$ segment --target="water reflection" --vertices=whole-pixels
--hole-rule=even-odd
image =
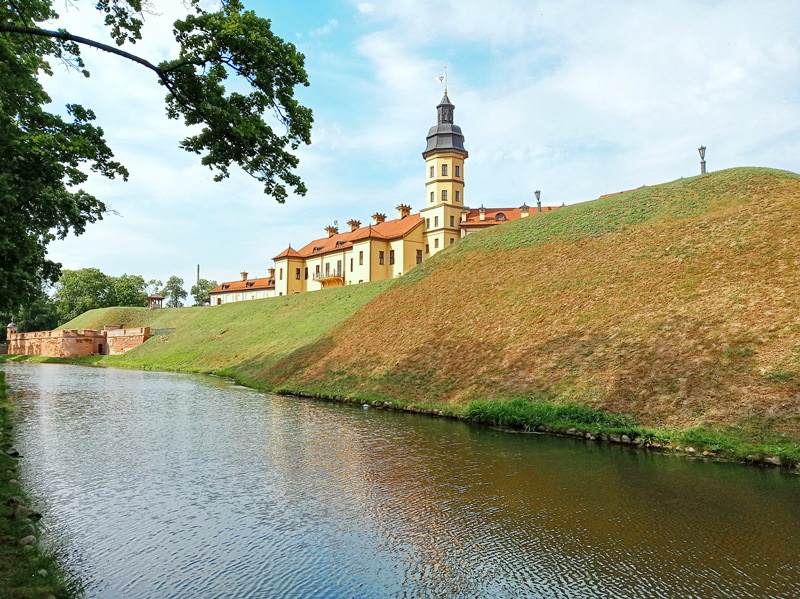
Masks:
[[[89,597],[419,596],[788,596],[800,594],[800,514],[800,477],[735,465],[708,464],[575,440],[506,433],[443,420],[260,394],[208,377],[48,365],[5,365],[9,384],[22,392],[16,413],[27,485],[47,501],[45,520],[49,537],[62,545],[66,562],[84,577]]]

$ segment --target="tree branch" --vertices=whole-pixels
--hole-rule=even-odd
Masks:
[[[64,41],[70,41],[90,46],[122,57],[137,63],[148,68],[156,73],[161,77],[163,73],[159,67],[140,57],[110,45],[105,44],[86,38],[74,35],[64,31],[55,31],[32,27],[20,26],[0,23],[0,33],[17,33],[58,39]]]

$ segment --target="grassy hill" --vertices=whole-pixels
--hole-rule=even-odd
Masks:
[[[102,358],[107,362],[149,367],[231,371],[247,382],[264,387],[401,400],[462,405],[471,400],[531,397],[557,403],[577,403],[615,414],[629,415],[641,424],[661,429],[737,426],[749,431],[769,429],[800,437],[800,175],[762,168],[739,168],[640,189],[546,213],[469,236],[396,281],[218,307],[155,311],[116,309],[89,312],[65,327],[90,328],[111,323],[176,328],[176,333],[156,338],[125,356]]]
[[[143,345],[121,356],[107,356],[92,360],[120,366],[243,375],[248,364],[257,363],[261,368],[270,365],[313,342],[374,298],[391,284],[387,281],[322,291],[317,293],[248,301],[218,306],[152,310],[144,308],[107,308],[88,311],[59,328],[66,329],[99,329],[108,324],[117,324],[130,327],[147,326],[159,334]]]

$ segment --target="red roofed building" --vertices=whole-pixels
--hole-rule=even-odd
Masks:
[[[464,185],[464,162],[468,156],[461,128],[453,123],[454,107],[446,93],[437,108],[438,121],[427,134],[427,146],[422,155],[425,160],[426,191],[423,206],[418,213],[412,215],[410,205],[397,205],[397,219],[387,220],[385,214],[375,213],[367,227],[356,220],[347,221],[348,229],[341,232],[337,225],[326,227],[325,236],[310,242],[299,249],[288,248],[275,257],[273,295],[282,295],[398,277],[406,273],[429,257],[453,244],[460,238],[484,228],[555,210],[557,207],[542,207],[537,196],[537,207],[532,209],[525,204],[510,208],[484,208],[472,209],[465,206]],[[222,292],[232,293],[234,283],[225,283],[212,292],[212,305]]]
[[[210,291],[210,301],[211,305],[217,305],[253,299],[260,299],[275,296],[275,291],[274,268],[270,268],[269,276],[265,278],[248,278],[248,272],[241,272],[241,280],[222,283]]]

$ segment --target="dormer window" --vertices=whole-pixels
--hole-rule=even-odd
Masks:
[[[495,220],[500,221],[505,221],[506,219],[506,217],[504,213],[500,212],[495,215]]]
[[[322,251],[324,248],[324,246],[317,246],[313,248],[312,253],[316,253]]]
[[[229,284],[223,284],[222,287],[223,290],[227,290],[230,286]]]
[[[254,282],[253,281],[250,281],[246,282],[246,287],[249,288],[253,286],[254,284]]]
[[[340,248],[341,247],[347,243],[347,241],[337,241],[335,245],[336,248]]]

